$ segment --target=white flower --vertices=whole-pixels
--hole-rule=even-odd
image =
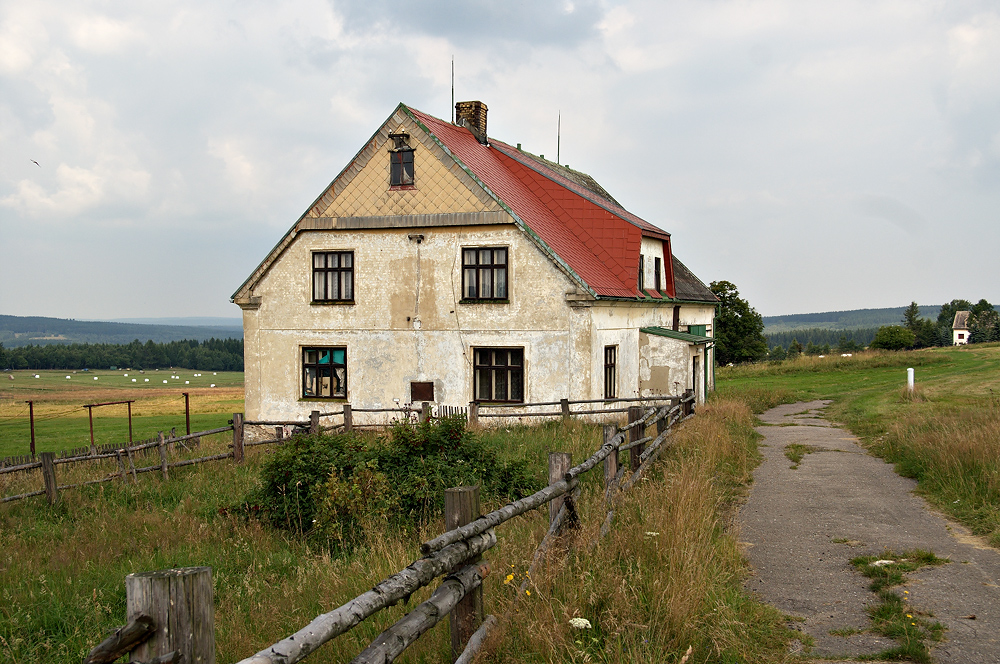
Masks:
[[[590,629],[592,626],[588,619],[582,618],[574,618],[569,620],[569,625],[576,629]]]
[[[659,532],[648,531],[644,534],[648,537],[655,537],[659,536]]]

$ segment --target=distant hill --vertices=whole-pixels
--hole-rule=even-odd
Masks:
[[[222,339],[243,339],[242,327],[238,323],[231,325],[197,325],[146,324],[100,321],[86,321],[45,317],[27,317],[0,315],[0,341],[7,349],[28,345],[92,343],[126,344],[137,339],[142,342],[150,340],[159,343],[189,339],[203,341],[211,338]],[[207,319],[214,321],[227,321],[231,319]],[[179,319],[184,320],[206,320],[202,319]]]
[[[856,330],[881,327],[887,325],[901,324],[906,306],[889,308],[838,311],[780,316],[763,316],[764,334],[768,335],[795,330],[814,329],[843,330]],[[936,320],[942,305],[920,305],[920,317]]]

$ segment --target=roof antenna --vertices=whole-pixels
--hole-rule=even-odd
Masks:
[[[455,123],[455,119],[454,84],[454,56],[453,54],[451,64],[451,121],[453,125]]]
[[[561,127],[561,110],[558,111],[557,130],[557,158],[556,163],[559,164],[561,163],[560,159]]]

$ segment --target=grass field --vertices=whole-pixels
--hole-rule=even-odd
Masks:
[[[763,364],[718,369],[716,398],[736,398],[746,401],[757,413],[780,402],[832,398],[829,417],[846,425],[874,453],[896,464],[897,471],[918,481],[918,491],[934,505],[988,539],[995,546],[1000,546],[1000,344],[977,345],[896,353],[862,353],[853,357],[803,358],[778,364]],[[916,390],[912,395],[905,390],[907,366],[915,368]]]
[[[234,412],[243,412],[243,372],[211,372],[182,370],[154,370],[143,373],[126,371],[17,371],[0,374],[0,457],[28,454],[30,450],[29,400],[34,401],[36,452],[57,451],[90,445],[90,432],[86,404],[134,399],[132,406],[134,440],[141,440],[175,427],[182,433],[185,428],[183,391],[190,394],[192,431],[205,430],[225,425]],[[127,406],[123,405],[93,408],[95,444],[125,442],[128,438]]]
[[[276,531],[233,510],[258,483],[258,471],[268,455],[264,448],[252,448],[243,467],[228,461],[172,470],[169,483],[149,472],[135,485],[120,480],[63,492],[55,508],[38,497],[0,506],[0,661],[17,664],[77,661],[125,617],[124,577],[131,572],[200,565],[213,567],[218,662],[234,662],[301,628],[316,615],[341,604],[417,558],[420,539],[444,530],[440,518],[416,533],[397,533],[378,521],[367,524],[368,539],[358,550],[335,558],[286,533]],[[485,555],[494,571],[484,582],[485,611],[502,617],[485,662],[598,662],[677,663],[690,646],[696,662],[745,663],[786,662],[789,636],[783,615],[742,593],[745,565],[735,538],[724,527],[756,461],[752,413],[741,403],[721,400],[705,408],[676,434],[677,443],[619,507],[610,536],[596,541],[605,513],[599,468],[584,479],[578,507],[583,528],[555,549],[551,558],[531,579],[513,614],[517,588],[547,527],[547,508],[538,509],[497,529],[498,545]],[[554,423],[539,427],[514,427],[483,433],[484,442],[506,457],[527,459],[543,479],[548,450],[569,451],[577,462],[590,455],[603,439],[599,426]],[[386,627],[428,596],[433,587],[416,592],[407,604],[391,608],[320,649],[308,662],[348,662]],[[449,647],[447,620],[426,634],[398,662],[445,661]],[[225,436],[203,442],[199,454],[227,449]],[[0,476],[5,496],[30,480]],[[568,625],[572,617],[588,618],[593,627],[583,633]],[[72,482],[85,464],[74,464],[59,481]]]

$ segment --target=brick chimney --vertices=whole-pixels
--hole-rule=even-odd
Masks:
[[[487,106],[480,101],[465,101],[456,103],[456,124],[459,126],[465,126],[474,134],[480,143],[487,144]]]

